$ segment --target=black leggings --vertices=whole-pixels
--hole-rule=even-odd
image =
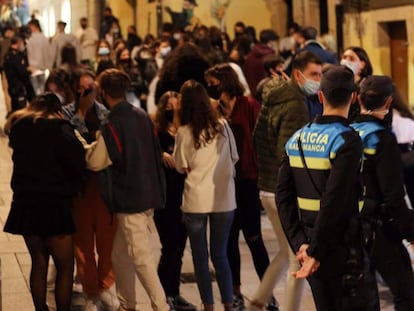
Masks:
[[[48,237],[30,236],[24,236],[25,242],[30,254],[32,262],[30,277],[30,285],[33,302],[36,311],[48,311],[49,309],[46,303],[47,285],[47,276],[49,256],[52,256],[57,272],[55,284],[55,298],[57,311],[69,311],[71,304],[73,280],[74,262],[72,235],[63,235],[61,236]]]
[[[252,256],[256,272],[261,280],[269,264],[269,257],[262,238],[261,227],[261,217],[257,184],[255,180],[236,180],[236,197],[237,207],[235,211],[235,218],[232,226],[228,243],[227,252],[230,265],[232,272],[233,286],[241,286],[240,273],[239,231],[242,231]]]

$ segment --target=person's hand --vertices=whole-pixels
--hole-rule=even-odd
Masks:
[[[296,258],[301,265],[302,265],[304,260],[306,256],[308,256],[306,252],[309,246],[309,244],[302,244],[297,253],[296,254]]]
[[[172,155],[168,154],[170,153],[163,152],[162,157],[163,162],[166,167],[173,169],[175,168],[175,161]]]
[[[307,255],[305,255],[302,264],[301,269],[297,271],[292,273],[292,274],[295,278],[300,279],[306,278],[308,277],[317,271],[321,263],[314,258]]]
[[[87,111],[92,108],[93,105],[95,101],[97,92],[95,84],[91,84],[88,89],[82,91],[80,95],[79,101],[78,112],[81,118],[85,118]]]

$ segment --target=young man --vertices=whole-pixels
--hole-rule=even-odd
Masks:
[[[346,265],[350,256],[349,233],[350,224],[358,214],[358,200],[360,192],[359,177],[362,148],[362,144],[358,135],[348,124],[347,118],[350,105],[356,98],[352,71],[343,66],[332,65],[323,75],[318,95],[324,107],[323,115],[296,132],[286,144],[287,157],[283,158],[278,178],[276,198],[280,220],[289,242],[302,266],[294,275],[297,278],[307,278],[310,284],[317,311],[362,310],[376,310],[377,298],[373,305],[365,305],[361,308],[347,309],[345,305],[349,296],[343,284],[344,277],[348,271]],[[368,291],[376,286],[372,278]],[[367,303],[372,302],[366,297]]]
[[[373,242],[372,257],[373,264],[391,290],[394,297],[395,310],[401,311],[406,310],[414,310],[414,278],[410,259],[406,247],[402,244],[402,239],[414,240],[414,219],[412,211],[408,209],[404,198],[405,194],[400,151],[395,136],[390,129],[391,123],[391,114],[390,109],[393,91],[392,80],[386,76],[370,76],[362,82],[358,98],[361,110],[361,114],[352,125],[360,134],[364,147],[364,154],[363,173],[365,190],[364,197],[364,205],[361,214],[368,223],[376,223],[375,238]]]
[[[97,311],[96,301],[101,301],[109,311],[115,311],[119,309],[120,304],[117,298],[115,288],[115,277],[111,260],[112,246],[116,230],[117,221],[113,220],[110,212],[102,198],[101,192],[99,188],[99,176],[96,172],[88,171],[83,190],[74,200],[72,209],[76,230],[73,239],[77,270],[77,274],[87,297],[85,311]],[[78,95],[74,102],[62,107],[64,116],[88,142],[94,141],[96,132],[106,121],[109,110],[104,106],[96,102],[96,92],[95,77],[93,73],[86,71],[80,71],[76,82]]]
[[[89,26],[89,20],[85,17],[80,18],[80,28],[76,31],[75,35],[79,41],[80,45],[81,53],[81,57],[80,62],[88,66],[92,66],[92,61],[95,59],[98,40],[98,36],[97,32],[94,28]]]
[[[118,225],[113,245],[112,260],[121,306],[128,311],[136,310],[135,288],[134,284],[136,275],[150,298],[152,309],[158,311],[166,311],[170,309],[166,301],[166,297],[158,277],[156,262],[153,258],[149,238],[148,225],[152,220],[154,209],[163,208],[165,203],[165,181],[162,169],[161,151],[155,136],[152,122],[144,111],[139,108],[135,108],[124,99],[130,83],[129,77],[118,69],[107,69],[98,78],[102,101],[110,110],[107,124],[101,128],[101,135],[98,134],[97,142],[89,146],[87,158],[88,168],[94,171],[98,171],[109,168],[103,172],[104,176],[101,181],[101,189],[104,200],[117,219]]]
[[[43,33],[40,25],[38,20],[34,19],[27,24],[31,32],[31,36],[27,40],[27,45],[26,43],[28,62],[31,73],[31,79],[33,87],[37,96],[43,93],[46,79],[45,73],[46,69],[50,69],[51,65],[49,52],[51,48],[49,41]]]
[[[273,226],[274,231],[279,243],[279,251],[270,264],[265,273],[252,301],[252,305],[259,308],[263,308],[269,300],[276,285],[289,267],[286,282],[286,300],[285,309],[295,311],[300,311],[301,295],[304,281],[294,279],[290,273],[299,267],[296,260],[289,248],[281,226],[275,203],[275,193],[279,167],[286,143],[293,134],[309,120],[309,112],[307,106],[307,94],[303,90],[308,80],[317,87],[312,92],[316,94],[322,74],[322,65],[319,59],[313,54],[309,52],[304,52],[297,55],[293,63],[293,77],[291,81],[274,78],[264,86],[262,106],[254,132],[254,142],[258,160],[258,187],[260,191],[260,199]]]

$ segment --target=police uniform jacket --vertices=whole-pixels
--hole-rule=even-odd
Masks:
[[[359,133],[363,142],[364,158],[363,167],[364,193],[364,206],[361,213],[366,217],[377,218],[383,222],[392,223],[394,227],[401,236],[410,240],[414,239],[414,218],[412,212],[408,209],[404,198],[405,194],[403,179],[403,171],[400,152],[395,135],[379,120],[372,116],[364,115],[358,117],[352,125]]]
[[[8,83],[8,89],[9,95],[13,98],[24,96],[30,101],[34,98],[35,94],[30,78],[30,73],[27,68],[28,64],[25,55],[21,52],[11,47],[5,56],[4,63],[4,68]]]
[[[302,244],[309,244],[308,254],[322,263],[314,276],[328,277],[342,274],[348,252],[346,237],[350,221],[358,214],[358,198],[361,192],[360,179],[360,165],[362,153],[362,144],[357,132],[350,128],[347,119],[337,116],[320,116],[300,130],[295,133],[286,144],[286,155],[282,161],[276,193],[277,206],[282,225],[291,246],[296,254]],[[304,158],[308,171],[304,165],[297,141],[300,137]]]

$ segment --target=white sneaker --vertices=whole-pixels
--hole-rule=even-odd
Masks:
[[[84,309],[84,311],[98,311],[98,309],[94,300],[90,299],[87,299],[86,302]]]
[[[110,288],[103,291],[99,294],[99,299],[103,304],[108,311],[117,311],[120,307],[120,303],[117,296],[115,288],[115,285],[114,285],[110,287]]]

